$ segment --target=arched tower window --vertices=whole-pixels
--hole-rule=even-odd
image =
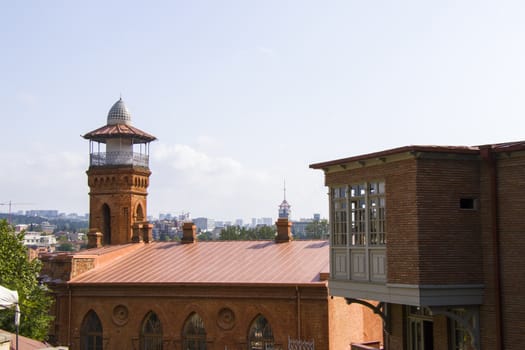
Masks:
[[[157,315],[157,314],[153,312],[149,312],[146,316],[142,324],[141,332],[140,337],[140,350],[163,350],[162,335],[162,328],[160,320]]]
[[[102,207],[102,230],[104,242],[105,246],[111,244],[111,215],[109,206],[105,203]]]
[[[252,323],[249,332],[249,350],[269,350],[274,348],[274,339],[272,330],[270,325],[266,318],[262,315],[258,315]]]
[[[136,212],[136,221],[140,222],[143,221],[144,221],[144,213],[142,205],[140,203],[137,205]]]
[[[194,313],[189,316],[184,325],[182,338],[183,342],[183,350],[206,350],[206,333],[203,321],[201,317],[196,313]]]
[[[103,331],[101,322],[99,318],[96,313],[91,309],[85,316],[81,326],[80,333],[80,339],[81,343],[80,348],[82,350],[103,350],[102,337]]]

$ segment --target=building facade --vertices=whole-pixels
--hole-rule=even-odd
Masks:
[[[55,298],[53,313],[55,317],[50,334],[52,342],[75,349],[171,349],[186,350],[227,349],[280,350],[298,342],[319,350],[348,348],[351,342],[378,340],[381,336],[381,326],[372,311],[360,305],[349,305],[344,299],[328,295],[329,255],[328,241],[293,241],[288,218],[280,218],[276,224],[278,233],[273,241],[222,241],[196,242],[196,224],[184,222],[181,242],[153,242],[150,224],[145,221],[149,180],[148,153],[141,152],[154,137],[131,126],[129,113],[120,99],[110,110],[107,125],[85,135],[90,141],[90,167],[87,172],[90,189],[90,232],[88,236],[90,249],[75,253],[42,254],[42,278],[49,286]]]
[[[309,167],[323,170],[329,193],[331,232],[329,293],[346,298],[348,302],[364,304],[376,311],[384,323],[386,349],[520,349],[525,327],[525,306],[522,287],[525,283],[525,262],[520,257],[525,245],[520,233],[525,230],[523,215],[525,186],[525,142],[470,147],[411,146],[315,164]],[[369,303],[363,300],[375,300],[378,304]]]

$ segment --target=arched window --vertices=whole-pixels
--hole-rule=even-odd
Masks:
[[[103,331],[101,322],[99,318],[96,313],[91,309],[86,315],[82,323],[80,331],[81,342],[80,346],[81,350],[103,350],[102,337]]]
[[[206,350],[206,333],[205,329],[204,324],[201,318],[197,313],[194,313],[189,316],[184,325],[182,338],[183,340],[183,350]]]
[[[139,203],[136,208],[136,221],[140,222],[144,221],[144,214],[143,209],[141,204]]]
[[[272,330],[270,325],[266,318],[262,315],[258,315],[252,323],[249,332],[249,350],[270,350],[274,348],[274,339]]]
[[[104,244],[108,245],[111,244],[111,215],[109,206],[105,203],[102,207],[102,229]]]
[[[142,325],[140,337],[140,350],[162,350],[163,346],[162,341],[162,328],[160,320],[157,315],[157,314],[153,312],[149,312],[145,318]]]

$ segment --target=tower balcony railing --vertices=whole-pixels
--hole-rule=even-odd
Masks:
[[[149,156],[145,154],[132,152],[96,152],[90,154],[90,166],[100,166],[123,165],[128,165],[144,167],[149,168]]]

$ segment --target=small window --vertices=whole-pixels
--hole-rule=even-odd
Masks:
[[[460,208],[461,209],[468,209],[472,210],[477,209],[477,202],[475,198],[460,198],[460,204],[459,202]]]

